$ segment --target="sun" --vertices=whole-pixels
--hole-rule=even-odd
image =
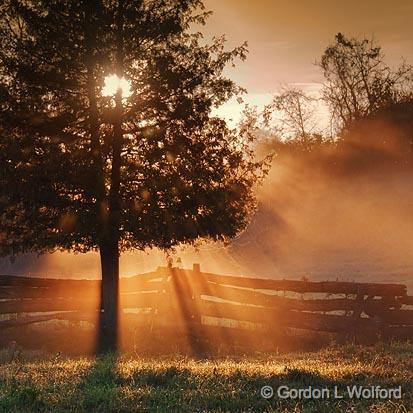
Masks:
[[[123,98],[127,98],[131,96],[132,92],[131,91],[131,86],[129,81],[124,78],[119,78],[116,74],[105,77],[104,86],[102,90],[102,96],[114,96],[120,88],[121,89]]]

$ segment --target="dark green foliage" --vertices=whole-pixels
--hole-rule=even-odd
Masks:
[[[246,53],[244,45],[227,53],[222,37],[205,46],[200,34],[188,29],[204,23],[208,14],[199,0],[95,1],[50,0],[45,1],[5,0],[0,7],[0,174],[0,254],[7,255],[30,251],[45,252],[57,249],[69,249],[84,252],[99,248],[108,236],[118,240],[120,249],[155,247],[170,248],[182,242],[191,243],[200,238],[224,240],[234,236],[245,227],[254,208],[253,184],[262,176],[263,164],[254,162],[248,139],[229,129],[223,120],[211,117],[211,110],[241,90],[221,73],[226,65],[235,58],[244,58]],[[132,95],[116,107],[113,97],[102,97],[104,77],[114,73],[122,74],[131,84]],[[120,173],[119,187],[114,179],[113,171]],[[121,155],[119,164],[114,161],[117,149]],[[121,126],[120,136],[115,133],[117,121]],[[108,226],[108,222],[116,223],[115,228]]]

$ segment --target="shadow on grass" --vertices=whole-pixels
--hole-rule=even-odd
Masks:
[[[0,413],[19,412],[17,413],[30,412],[101,412],[107,413],[124,411],[119,406],[119,399],[118,392],[122,384],[117,373],[117,357],[111,354],[95,358],[91,367],[86,370],[79,382],[77,377],[70,376],[74,380],[71,384],[69,376],[67,381],[56,386],[54,382],[54,374],[65,373],[58,367],[51,367],[50,372],[50,379],[46,385],[36,382],[36,362],[29,367],[34,370],[29,371],[27,365],[21,365],[21,373],[29,372],[27,376],[10,376],[5,380],[0,377]]]
[[[78,399],[75,403],[83,412],[193,412],[197,411],[214,412],[237,412],[241,411],[270,412],[280,408],[290,411],[297,401],[284,401],[280,404],[276,399],[266,400],[260,394],[260,390],[263,386],[270,385],[275,389],[282,385],[298,388],[309,386],[318,387],[344,387],[344,383],[326,378],[319,374],[298,369],[286,369],[284,373],[276,375],[248,372],[237,369],[229,372],[220,370],[219,364],[214,368],[204,368],[205,364],[200,361],[200,370],[196,367],[188,368],[181,364],[177,366],[155,362],[153,367],[147,365],[139,366],[125,374],[118,373],[117,358],[113,354],[98,358],[89,373],[84,378],[77,389]],[[318,400],[315,412],[335,411],[330,404],[324,408]],[[310,401],[309,408],[314,403]]]
[[[237,369],[230,372],[220,369],[218,364],[217,368],[199,372],[186,368],[169,367],[155,370],[150,368],[136,371],[133,375],[132,379],[135,385],[143,390],[139,397],[139,405],[143,411],[158,412],[242,412],[246,411],[257,412],[293,411],[297,401],[293,400],[280,402],[275,398],[268,400],[263,398],[260,393],[261,387],[270,385],[275,389],[279,386],[286,384],[298,388],[310,385],[314,387],[325,387],[344,386],[343,382],[327,379],[319,374],[296,369],[286,371],[285,374],[269,375],[264,371],[259,373],[248,372]],[[325,408],[317,401],[318,407],[313,411],[322,412],[336,411],[329,404]]]
[[[406,368],[400,369],[394,365],[396,376],[383,374],[383,370],[372,371],[368,368],[349,372],[341,370],[337,361],[337,375],[331,371],[331,360],[324,371],[321,359],[319,368],[309,361],[309,365],[298,368],[286,360],[278,361],[275,369],[265,362],[212,359],[196,360],[192,358],[175,360],[166,359],[118,359],[116,355],[111,354],[89,361],[82,358],[72,371],[82,371],[83,377],[67,376],[67,380],[59,382],[59,378],[64,372],[60,365],[50,367],[50,383],[42,384],[32,381],[38,371],[35,364],[25,365],[23,374],[0,376],[0,412],[7,412],[103,412],[107,413],[148,412],[297,412],[337,412],[349,411],[356,412],[373,411],[374,400],[314,400],[281,399],[276,396],[268,400],[259,395],[263,386],[272,386],[275,392],[281,385],[296,389],[309,387],[334,389],[336,385],[342,394],[347,385],[356,384],[366,386],[378,384],[384,387],[394,387],[402,377],[411,377]],[[392,401],[385,402],[381,411],[405,412],[412,404],[412,392],[407,387],[403,389],[403,397],[399,410],[392,408]],[[54,377],[58,380],[59,386],[53,385]]]
[[[117,358],[116,354],[108,354],[97,357],[90,371],[85,376],[78,386],[75,396],[78,400],[74,400],[74,404],[79,406],[85,412],[117,412],[118,387],[121,383],[118,381],[117,368]]]
[[[312,412],[325,413],[346,411],[363,412],[369,410],[370,406],[378,401],[371,400],[348,400],[334,399],[333,394],[336,385],[340,394],[344,394],[347,385],[355,384],[365,386],[372,385],[377,378],[373,378],[367,374],[356,375],[346,379],[330,378],[318,372],[302,369],[285,367],[283,371],[277,374],[267,374],[263,368],[260,372],[248,370],[234,366],[230,367],[220,366],[220,361],[211,365],[211,361],[198,362],[189,361],[188,366],[183,363],[172,365],[168,362],[155,361],[153,366],[144,363],[128,370],[117,373],[116,358],[112,356],[106,356],[98,361],[79,389],[82,393],[82,411],[95,412],[232,412],[248,411],[259,412]],[[271,385],[275,392],[281,386],[287,386],[291,389],[316,388],[326,388],[330,390],[331,399],[291,399],[283,400],[275,396],[269,400],[262,397],[260,393],[261,387]],[[390,381],[381,385],[391,385]]]

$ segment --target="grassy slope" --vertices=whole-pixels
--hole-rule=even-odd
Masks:
[[[20,361],[10,361],[10,354],[6,351],[0,354],[0,412],[144,412],[241,412],[406,412],[413,411],[413,345],[403,344],[391,344],[369,348],[353,346],[327,349],[316,353],[294,354],[253,358],[196,360],[187,358],[147,359],[121,357],[118,361],[113,356],[98,360],[83,358],[71,359],[59,356],[47,356],[23,354]],[[309,386],[337,386],[344,390],[346,385],[356,384],[392,387],[402,384],[403,389],[403,400],[383,401],[334,400],[316,401],[280,400],[276,398],[265,400],[259,394],[260,388],[268,383],[275,387],[282,384],[292,387]]]

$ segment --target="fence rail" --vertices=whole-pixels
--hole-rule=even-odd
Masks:
[[[200,272],[200,266],[195,263],[192,270],[169,267],[159,267],[156,271],[129,278],[122,278],[120,282],[120,296],[121,318],[126,326],[138,323],[149,323],[160,326],[167,325],[194,329],[201,335],[213,325],[225,329],[252,329],[267,331],[276,328],[291,328],[338,333],[347,333],[413,338],[413,297],[407,295],[406,285],[393,284],[338,282],[320,282],[270,279],[220,275]],[[100,280],[73,280],[0,276],[0,329],[4,329],[53,320],[85,320],[93,322],[98,318]]]

